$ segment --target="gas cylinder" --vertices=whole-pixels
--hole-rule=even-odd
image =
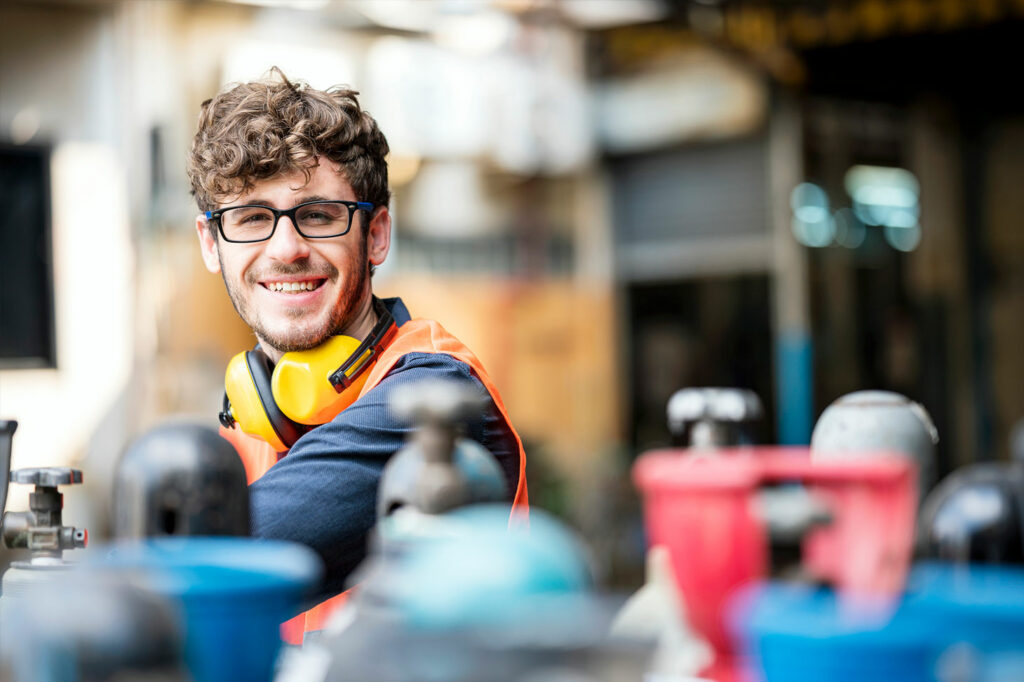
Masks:
[[[344,616],[327,628],[317,645],[329,661],[323,677],[293,675],[290,679],[321,682],[419,682],[426,679],[450,682],[506,682],[510,680],[584,680],[600,682],[641,679],[651,643],[618,640],[607,635],[616,602],[603,600],[595,592],[584,548],[567,528],[540,510],[532,510],[530,529],[509,528],[507,505],[468,505],[435,517],[434,537],[420,536],[405,544],[403,552],[375,556],[360,569],[359,585]]]
[[[922,507],[920,527],[920,538],[923,552],[926,557],[963,564],[1003,564],[1024,566],[1024,446],[1024,433],[1019,426],[1010,434],[1011,462],[986,462],[963,467],[951,473],[929,495]]]
[[[35,486],[29,497],[29,511],[5,512],[0,523],[0,535],[5,546],[12,549],[27,549],[29,554],[28,560],[14,561],[4,574],[0,588],[0,623],[7,622],[34,607],[31,588],[38,583],[51,581],[55,576],[66,571],[71,566],[63,557],[64,550],[86,547],[87,541],[87,530],[62,525],[63,494],[59,492],[58,487],[82,482],[82,471],[69,468],[29,468],[10,471],[13,435],[18,424],[11,420],[0,421],[0,474],[5,482],[0,501],[0,510],[6,503],[7,482]]]
[[[126,450],[120,460],[115,475],[114,506],[114,536],[120,538],[137,538],[175,536],[249,536],[249,498],[244,467],[234,448],[213,429],[205,425],[178,420],[165,423],[150,430],[134,441]]]
[[[901,453],[916,464],[918,497],[921,501],[935,483],[936,470],[935,447],[939,439],[939,434],[927,410],[921,405],[900,394],[888,391],[871,390],[854,392],[840,397],[825,409],[814,428],[811,441],[812,456],[816,458],[853,458],[879,451],[893,451]]]
[[[24,585],[23,600],[32,608],[22,609],[3,624],[4,646],[15,682],[61,682],[135,680],[154,682],[192,682],[182,660],[182,625],[179,613],[169,601],[140,586],[144,578],[137,574],[114,575],[77,566],[74,570],[53,574],[50,581]]]
[[[322,576],[322,562],[310,548],[294,543],[249,538],[249,495],[244,467],[234,448],[212,428],[175,418],[144,433],[125,450],[115,473],[114,531],[118,541],[91,563],[96,570],[131,578],[146,590],[173,603],[184,621],[183,656],[189,672],[196,682],[217,682],[228,679],[270,682],[281,646],[279,625],[296,614]]]
[[[880,609],[851,609],[835,591],[778,583],[755,586],[734,601],[731,617],[748,658],[747,679],[769,682],[863,682],[867,680],[897,680],[901,682],[1006,682],[1024,679],[1024,572],[1018,567],[977,565],[968,567],[942,562],[916,563],[900,596]]]
[[[954,472],[940,483],[922,506],[921,531],[923,550],[927,557],[962,563],[1024,564],[1024,466],[986,463],[966,467]]]
[[[8,488],[8,475],[10,471],[13,437],[19,423],[13,420],[0,420],[0,474],[2,474],[2,480],[0,480],[0,514],[2,514],[5,507]]]

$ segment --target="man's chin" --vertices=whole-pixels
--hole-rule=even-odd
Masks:
[[[262,345],[268,346],[282,353],[309,350],[320,345],[331,336],[331,332],[320,329],[303,332],[298,332],[292,329],[279,333],[265,332],[257,334]]]

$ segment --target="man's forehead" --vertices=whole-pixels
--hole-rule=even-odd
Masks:
[[[291,168],[266,178],[238,179],[236,191],[215,198],[220,206],[242,203],[274,203],[285,198],[292,203],[299,203],[306,200],[331,199],[340,199],[353,200],[357,198],[346,176],[337,164],[329,160],[323,160],[317,165],[304,168]]]

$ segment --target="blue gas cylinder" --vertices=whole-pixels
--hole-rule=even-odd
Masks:
[[[732,624],[740,640],[753,678],[772,682],[898,680],[902,682],[959,680],[983,682],[1024,679],[1024,570],[997,566],[929,563],[915,567],[908,580],[906,592],[896,604],[856,604],[838,599],[833,590],[768,582],[741,595],[732,606]]]
[[[184,625],[184,652],[187,665],[196,682],[220,682],[224,680],[267,682],[272,679],[275,661],[281,646],[280,624],[300,612],[304,601],[322,576],[322,563],[312,550],[293,543],[233,537],[184,537],[151,539],[143,542],[118,544],[95,564],[99,569],[116,573],[120,568],[145,577],[143,587],[167,598],[179,606]]]
[[[529,529],[510,529],[508,505],[489,504],[464,507],[435,518],[430,533],[406,534],[391,530],[387,539],[399,550],[375,563],[369,562],[366,579],[362,587],[367,594],[379,594],[379,601],[390,605],[409,628],[424,631],[449,631],[468,628],[502,627],[525,619],[532,624],[543,605],[579,603],[590,596],[593,583],[584,548],[575,536],[557,520],[537,508],[530,511]],[[394,527],[382,522],[384,532]]]

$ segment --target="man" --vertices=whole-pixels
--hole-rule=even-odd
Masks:
[[[371,274],[387,257],[391,235],[385,137],[358,102],[354,91],[338,88],[322,91],[291,82],[275,69],[276,80],[239,84],[204,102],[188,163],[188,174],[201,214],[195,223],[204,262],[209,271],[221,274],[236,312],[253,330],[268,364],[281,362],[285,354],[325,348],[336,335],[368,340],[393,317],[397,329],[368,344],[380,352],[375,364],[364,372],[355,402],[315,428],[298,426],[295,442],[279,429],[268,430],[263,442],[239,431],[238,424],[222,432],[239,448],[249,476],[253,536],[302,542],[319,552],[327,569],[325,595],[341,592],[348,574],[366,555],[367,532],[375,522],[376,489],[385,460],[402,446],[411,428],[397,421],[388,410],[389,395],[399,386],[424,379],[469,380],[486,398],[487,407],[468,432],[496,456],[507,478],[511,501],[521,510],[527,506],[523,449],[493,384],[475,356],[434,321],[413,320],[399,298],[381,302],[373,297]],[[322,626],[324,608],[306,615],[306,631]]]

